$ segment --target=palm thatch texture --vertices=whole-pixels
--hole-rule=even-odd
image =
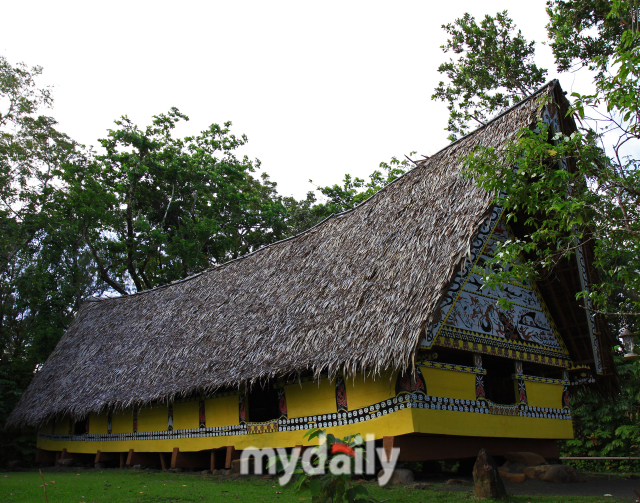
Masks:
[[[441,297],[467,253],[473,237],[490,211],[492,196],[461,175],[461,159],[477,144],[500,146],[538,118],[538,96],[558,92],[555,80],[472,134],[448,146],[351,211],[332,217],[302,234],[174,284],[130,296],[85,302],[68,330],[9,418],[9,424],[37,424],[62,415],[84,417],[87,413],[167,401],[194,393],[203,393],[305,370],[352,373],[364,369],[376,373],[388,368],[406,368],[432,318]]]

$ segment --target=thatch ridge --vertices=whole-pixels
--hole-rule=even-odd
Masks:
[[[353,373],[364,368],[374,373],[408,366],[427,325],[431,322],[440,299],[469,250],[470,244],[491,208],[492,196],[461,175],[460,159],[478,144],[500,146],[538,119],[538,96],[553,93],[558,81],[553,81],[472,133],[460,139],[430,157],[355,208],[330,217],[306,231],[180,281],[137,294],[84,303],[61,341],[22,397],[8,422],[37,424],[64,414],[80,417],[109,408],[117,409],[167,401],[195,393],[210,393],[219,388],[264,380],[306,370]]]

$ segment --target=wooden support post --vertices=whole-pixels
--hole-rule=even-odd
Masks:
[[[126,464],[127,466],[131,466],[133,461],[133,456],[134,450],[132,449],[130,449],[127,457]]]
[[[230,469],[231,467],[231,462],[234,458],[233,459],[235,449],[234,446],[227,446],[226,458],[225,463],[225,469]]]
[[[97,450],[96,455],[94,460],[94,464],[96,464],[100,462],[100,455],[101,451],[99,450]]]
[[[68,456],[67,449],[65,448],[63,448],[60,457],[60,459],[67,459],[71,457],[72,456]]]
[[[176,446],[173,450],[171,460],[171,469],[175,469],[176,468],[179,452],[179,448],[177,447]]]
[[[127,453],[121,452],[123,453],[119,453],[120,468],[124,468],[126,465]]]
[[[166,470],[167,469],[167,465],[165,457],[165,453],[159,453],[160,461],[162,470]]]
[[[394,437],[392,436],[384,436],[383,439],[383,449],[385,456],[385,462],[389,462],[391,460],[393,447],[394,447]]]
[[[215,449],[212,449],[210,453],[210,470],[213,474],[214,469],[215,471],[216,461],[216,456]]]

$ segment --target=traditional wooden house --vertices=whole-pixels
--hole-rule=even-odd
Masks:
[[[449,145],[351,211],[334,216],[303,233],[179,282],[130,296],[87,301],[10,416],[9,423],[39,425],[38,460],[73,457],[170,466],[226,466],[246,447],[290,447],[303,444],[303,430],[322,426],[338,436],[372,433],[386,447],[401,446],[400,460],[427,460],[475,456],[481,446],[498,455],[508,450],[526,450],[557,458],[556,440],[572,438],[572,420],[568,397],[571,388],[613,373],[607,326],[575,299],[575,294],[592,282],[591,248],[578,246],[575,258],[562,260],[550,276],[536,284],[511,284],[501,291],[483,289],[482,268],[498,242],[525,231],[506,225],[502,209],[491,204],[492,196],[461,175],[461,159],[477,144],[499,147],[541,117],[559,131],[570,132],[576,127],[564,114],[567,104],[558,83],[554,81],[469,135]],[[495,301],[503,295],[516,303],[512,310],[502,311]],[[541,108],[538,98],[549,94],[551,102]]]

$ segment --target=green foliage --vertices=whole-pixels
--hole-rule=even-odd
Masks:
[[[294,236],[312,227],[329,216],[331,213],[324,204],[319,203],[315,192],[309,191],[304,199],[298,200],[293,197],[282,197],[281,201],[285,208],[286,212],[286,216],[285,223],[287,227],[287,235]]]
[[[61,176],[67,185],[66,206],[78,222],[80,233],[96,264],[99,280],[120,294],[147,289],[189,276],[209,266],[234,258],[285,237],[286,227],[283,222],[286,209],[277,197],[275,185],[264,175],[259,179],[252,175],[259,167],[259,163],[237,158],[233,152],[248,140],[231,134],[229,121],[222,126],[214,124],[196,136],[176,139],[173,135],[175,124],[189,119],[173,107],[168,113],[155,116],[150,126],[141,130],[125,116],[116,122],[118,129],[109,131],[107,139],[99,140],[107,153],[85,163],[68,166]]]
[[[550,19],[547,28],[558,67],[562,71],[575,67],[587,67],[594,71],[595,93],[583,95],[574,92],[575,103],[570,111],[579,123],[579,130],[568,136],[541,122],[531,128],[524,128],[515,139],[499,149],[479,147],[464,160],[467,176],[473,177],[479,185],[494,194],[494,202],[506,208],[508,219],[524,230],[519,236],[498,246],[494,258],[485,263],[485,286],[498,289],[507,282],[539,279],[548,274],[560,260],[574,254],[577,236],[582,242],[592,241],[600,281],[578,296],[587,296],[600,311],[610,314],[611,331],[615,334],[624,324],[637,333],[640,309],[640,172],[637,158],[640,136],[640,118],[639,113],[640,37],[637,26],[631,30],[631,8],[638,3],[627,1],[565,1],[549,0],[547,9]],[[616,363],[622,389],[615,400],[588,389],[581,389],[572,398],[576,439],[564,443],[563,454],[574,456],[637,456],[639,443],[638,412],[640,401],[640,363],[628,363],[616,355]],[[464,109],[469,101],[480,101],[487,108],[495,105],[493,101],[469,84],[466,94],[452,94],[450,124],[456,124],[465,118],[452,105]],[[449,66],[451,82],[468,78],[468,68]],[[637,463],[605,464],[607,468],[638,469]],[[533,53],[532,45],[530,51],[521,53],[520,67],[524,67]],[[593,464],[579,462],[580,468],[594,468]],[[506,309],[510,302],[500,301]]]
[[[515,34],[515,27],[506,10],[493,16],[488,15],[478,24],[469,13],[449,24],[442,26],[450,37],[442,48],[445,53],[451,52],[458,57],[442,64],[437,70],[448,78],[448,82],[441,81],[431,98],[447,102],[449,114],[447,131],[452,134],[448,137],[451,141],[470,132],[471,128],[483,124],[493,115],[531,95],[545,80],[547,71],[538,67],[533,61],[535,41],[529,42],[524,38],[519,30]]]
[[[495,194],[495,202],[506,208],[508,220],[522,219],[528,234],[501,244],[493,258],[487,262],[486,284],[495,288],[509,281],[535,280],[554,267],[561,258],[572,255],[575,248],[575,236],[582,241],[594,240],[596,244],[595,265],[603,271],[603,283],[594,285],[590,294],[593,301],[604,309],[611,308],[618,292],[626,309],[640,286],[637,274],[638,262],[632,258],[639,252],[639,240],[633,236],[638,222],[629,222],[629,228],[618,224],[624,220],[625,208],[621,203],[631,206],[631,213],[637,212],[637,193],[621,190],[628,182],[633,189],[635,173],[621,181],[619,177],[611,179],[615,172],[607,165],[601,149],[596,145],[594,135],[575,132],[570,136],[551,132],[548,125],[540,122],[535,130],[524,129],[518,139],[498,151],[492,148],[479,147],[464,160],[468,176],[474,177],[480,186]],[[499,262],[509,265],[504,268],[497,267]],[[570,163],[573,168],[569,170],[565,162]]]
[[[410,169],[410,161],[406,158],[401,161],[394,156],[389,163],[381,162],[379,166],[382,170],[376,170],[370,175],[368,182],[360,178],[345,174],[342,183],[323,187],[318,187],[318,191],[328,199],[323,205],[323,213],[327,216],[333,213],[338,213],[352,209],[401,176]],[[411,152],[409,156],[415,155],[417,152]]]
[[[638,422],[640,410],[640,362],[625,362],[621,355],[616,355],[616,364],[621,380],[621,391],[617,400],[613,401],[603,396],[593,389],[581,389],[571,397],[572,412],[574,419],[574,439],[560,444],[561,456],[583,457],[587,456],[598,457],[640,457],[640,427]],[[574,461],[579,469],[631,471],[640,471],[640,464],[636,461]]]
[[[465,161],[468,174],[476,178],[480,186],[495,194],[495,202],[507,208],[509,219],[523,218],[528,231],[526,235],[503,244],[488,265],[494,269],[487,271],[487,284],[495,287],[508,280],[534,280],[551,269],[560,259],[574,253],[574,235],[582,241],[593,240],[595,244],[595,266],[601,270],[601,282],[591,286],[589,295],[593,303],[605,312],[640,313],[640,172],[637,159],[630,155],[637,151],[640,136],[638,108],[640,63],[636,33],[625,32],[615,54],[615,72],[605,72],[608,56],[602,56],[598,61],[603,71],[596,76],[596,94],[582,96],[576,94],[575,114],[584,119],[588,110],[595,114],[600,124],[600,132],[585,128],[568,136],[551,130],[541,121],[535,130],[524,129],[516,140],[509,143],[499,151],[479,146]],[[605,140],[609,141],[612,156],[608,156],[601,144]],[[599,105],[605,105],[608,116],[596,110]],[[509,265],[503,269],[496,268],[498,260]]]
[[[314,192],[308,192],[305,199],[297,200],[292,197],[286,197],[279,199],[286,209],[285,223],[288,235],[295,235],[317,224],[331,215],[350,210],[354,208],[405,173],[411,168],[409,160],[405,158],[401,161],[394,157],[387,163],[383,161],[379,165],[379,169],[370,174],[368,181],[345,173],[341,184],[316,187],[325,201],[320,201]],[[409,154],[414,155],[415,151]]]
[[[549,16],[549,22],[547,28],[548,35],[551,40],[550,45],[553,51],[559,71],[564,72],[576,68],[585,67],[596,70],[598,66],[595,62],[596,58],[609,57],[613,55],[623,33],[629,27],[631,10],[622,9],[623,17],[610,17],[612,6],[615,2],[608,0],[547,0],[547,12]]]
[[[77,232],[72,222],[67,221],[60,205],[58,170],[67,163],[80,162],[84,157],[84,149],[57,129],[56,120],[39,113],[52,103],[50,91],[36,87],[36,80],[42,70],[38,67],[30,68],[23,64],[12,66],[4,57],[0,57],[0,165],[0,425],[5,420],[39,365],[46,359],[55,346],[82,299],[94,292],[92,273],[86,253],[79,244]],[[33,460],[33,429],[6,432],[0,439],[0,464],[12,459]]]
[[[307,463],[299,459],[293,473],[291,481],[298,493],[310,492],[312,496],[312,503],[374,502],[369,496],[368,490],[361,484],[352,484],[351,475],[355,473],[355,456],[361,456],[364,460],[364,440],[360,434],[345,437],[341,440],[321,429],[311,429],[302,437],[311,440],[317,437],[320,441],[320,445],[312,448],[311,462]],[[354,455],[350,456],[340,452],[333,454],[333,448],[337,443],[354,451]],[[333,464],[339,464],[346,467],[345,473],[335,475],[329,466]],[[282,469],[282,461],[278,458],[270,460],[269,465],[276,463],[280,472]],[[313,476],[310,472],[318,473]]]

